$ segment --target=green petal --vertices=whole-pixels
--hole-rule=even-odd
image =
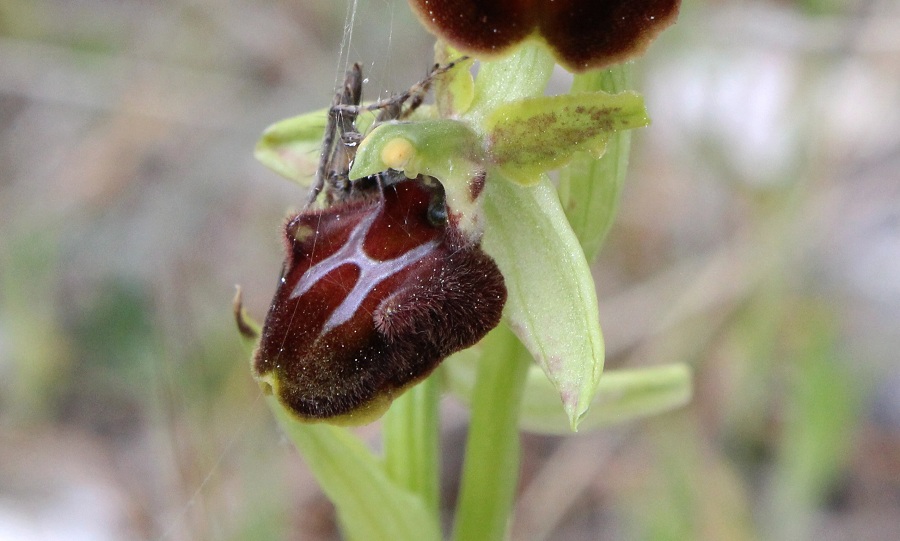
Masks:
[[[454,68],[435,80],[434,87],[434,93],[438,112],[441,118],[450,118],[455,117],[467,111],[471,105],[474,95],[474,79],[470,70],[475,59],[469,59],[458,64]],[[435,61],[439,64],[445,64],[456,61],[464,55],[438,40],[435,45]]]
[[[440,179],[459,176],[462,170],[466,175],[472,168],[472,164],[481,161],[475,134],[462,122],[446,119],[424,120],[413,123],[387,123],[378,126],[365,137],[360,145],[350,172],[350,179],[354,180],[390,169],[405,171],[408,177],[413,178],[420,174],[430,175]],[[401,159],[396,158],[391,151],[391,145],[403,139],[412,146],[412,152]]]
[[[529,98],[499,106],[488,115],[484,124],[490,158],[509,177],[522,184],[532,184],[538,179],[539,174],[562,166],[569,162],[577,152],[586,152],[596,158],[604,153],[610,135],[617,131],[646,126],[649,122],[641,95],[631,92],[612,94],[594,92]]]
[[[510,182],[491,171],[486,182],[484,208],[486,222],[483,247],[495,260],[504,276],[508,292],[508,301],[504,313],[513,330],[532,354],[556,388],[560,396],[571,427],[575,428],[593,398],[603,368],[604,346],[599,323],[599,313],[592,275],[577,239],[571,229],[561,206],[555,189],[546,177],[534,186],[524,187]]]
[[[338,516],[348,538],[357,541],[439,541],[440,533],[436,518],[428,513],[422,501],[390,480],[382,464],[368,449],[359,438],[346,429],[325,424],[306,424],[295,421],[274,398],[269,397],[268,402],[283,428],[302,455],[328,498],[336,507]]]

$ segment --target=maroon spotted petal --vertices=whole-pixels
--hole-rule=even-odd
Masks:
[[[506,295],[503,278],[492,259],[446,224],[442,198],[436,197],[436,188],[414,179],[385,188],[384,196],[352,203],[340,203],[325,210],[305,212],[289,220],[286,226],[287,258],[282,278],[266,320],[253,365],[258,377],[273,384],[281,402],[303,419],[317,420],[341,417],[344,422],[365,422],[381,412],[400,391],[427,376],[447,355],[474,344],[499,322]],[[435,213],[435,201],[442,207]]]
[[[532,35],[542,38],[554,52],[559,63],[568,69],[577,72],[605,67],[640,55],[659,33],[675,21],[681,0],[409,0],[411,6],[428,29],[462,52],[488,57],[505,51]]]

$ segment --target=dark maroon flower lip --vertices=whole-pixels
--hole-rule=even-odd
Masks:
[[[444,206],[440,184],[419,178],[388,186],[377,198],[337,203],[323,210],[308,210],[290,219],[285,228],[287,254],[284,271],[264,325],[260,343],[253,360],[257,377],[275,392],[280,402],[302,419],[338,421],[359,424],[379,415],[395,396],[433,371],[446,356],[474,344],[499,323],[506,295],[503,278],[494,261],[481,250],[480,245],[459,234],[450,220],[436,220],[435,205]]]
[[[462,52],[487,58],[501,54],[532,36],[545,41],[561,65],[572,71],[578,72],[606,67],[639,56],[660,32],[675,21],[680,5],[679,0],[409,0],[411,6],[426,28]]]
[[[286,254],[282,273],[253,357],[253,371],[261,387],[299,420],[359,425],[377,419],[401,392],[429,375],[448,355],[475,344],[499,323],[507,295],[503,276],[495,262],[480,248],[481,235],[461,228],[459,213],[448,207],[448,196],[440,179],[423,175],[407,179],[407,173],[387,168],[350,180],[349,172],[363,138],[354,121],[363,110],[378,111],[376,124],[407,118],[419,105],[434,79],[454,67],[454,62],[435,67],[427,78],[396,97],[361,106],[362,76],[360,64],[350,67],[328,113],[319,165],[306,209],[288,219],[283,230]],[[245,338],[255,333],[243,317],[239,298],[234,305],[238,326]],[[474,178],[479,193],[484,178]]]

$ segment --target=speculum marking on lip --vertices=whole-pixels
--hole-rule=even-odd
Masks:
[[[381,215],[381,211],[370,213],[354,227],[347,241],[333,254],[309,268],[299,281],[289,297],[291,299],[301,296],[337,267],[347,264],[356,265],[360,272],[356,282],[341,303],[332,312],[322,329],[320,335],[324,334],[349,320],[355,315],[365,298],[379,283],[418,262],[438,245],[433,240],[417,246],[395,258],[382,261],[371,258],[364,250],[364,243],[371,226]]]

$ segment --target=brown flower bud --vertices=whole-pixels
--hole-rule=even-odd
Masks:
[[[553,52],[560,64],[572,71],[578,72],[606,67],[641,55],[656,35],[675,21],[681,0],[409,0],[413,10],[429,30],[462,52],[486,58],[500,55],[527,38],[531,37],[543,40]]]

